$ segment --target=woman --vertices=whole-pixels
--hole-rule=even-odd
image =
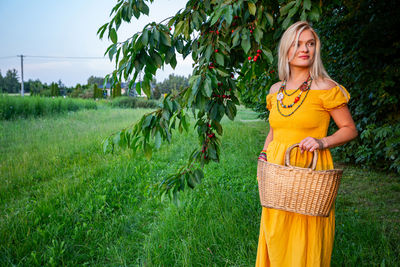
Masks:
[[[260,158],[276,164],[284,165],[284,155],[288,147],[295,143],[300,143],[299,147],[291,150],[290,157],[290,164],[294,166],[307,167],[311,162],[314,150],[318,149],[318,158],[316,170],[334,169],[332,158],[329,149],[346,143],[357,137],[358,133],[348,108],[347,104],[350,98],[348,91],[330,78],[323,66],[320,56],[320,41],[317,35],[310,25],[304,21],[300,21],[290,26],[284,33],[279,44],[279,57],[278,68],[280,81],[271,86],[267,99],[267,107],[270,111],[269,119],[270,127]],[[328,217],[310,216],[269,208],[262,207],[259,240],[257,252],[256,266],[274,266],[278,267],[289,266],[330,266],[331,257],[334,239],[335,223],[335,207],[334,203]],[[331,116],[339,128],[332,136],[326,136],[328,127]]]

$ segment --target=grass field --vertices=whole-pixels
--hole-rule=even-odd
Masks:
[[[254,266],[256,255],[261,211],[256,176],[256,161],[269,129],[266,122],[256,120],[256,114],[241,108],[234,122],[224,119],[223,149],[220,164],[212,163],[205,168],[205,179],[193,190],[188,190],[180,195],[180,204],[176,206],[168,202],[161,203],[153,197],[152,186],[184,163],[192,148],[197,145],[197,137],[192,133],[175,134],[171,145],[163,145],[150,162],[140,154],[133,158],[128,151],[120,151],[115,155],[102,155],[100,143],[107,135],[132,123],[149,110],[141,109],[114,109],[103,107],[96,110],[85,110],[48,117],[22,119],[14,121],[0,121],[0,266],[74,266],[78,265],[109,266]],[[331,266],[398,266],[400,250],[400,176],[363,170],[358,167],[335,164],[345,169],[336,205],[336,233]]]

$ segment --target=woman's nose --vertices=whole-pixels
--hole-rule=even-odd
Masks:
[[[301,51],[308,51],[308,48],[306,44],[303,44],[301,47]]]

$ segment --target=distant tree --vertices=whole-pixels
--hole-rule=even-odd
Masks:
[[[174,75],[175,74],[170,74],[169,77],[162,82],[157,84],[158,87],[160,91],[160,93],[169,93],[175,90],[179,90],[181,88],[187,87],[189,84],[189,79],[184,76]]]
[[[98,98],[96,99],[101,99],[103,96],[103,90],[97,87],[99,86],[97,84],[93,84],[93,97],[94,99]]]
[[[32,96],[36,95],[40,95],[43,90],[44,90],[44,86],[43,85],[39,79],[38,79],[34,81],[33,80],[29,80],[28,82],[30,90],[30,95]]]
[[[59,96],[60,94],[60,89],[58,84],[53,82],[50,86],[51,96]]]
[[[112,97],[114,98],[120,96],[121,96],[121,83],[117,83],[119,84],[116,84],[115,88],[112,89]]]
[[[93,84],[97,84],[99,86],[103,84],[104,82],[104,78],[100,77],[92,76],[90,76],[87,81],[88,86],[89,85]]]
[[[8,70],[5,77],[3,79],[3,85],[5,90],[3,91],[10,93],[18,93],[20,90],[20,85],[18,77],[17,72],[14,68],[13,70]]]
[[[160,99],[161,95],[161,93],[160,89],[158,85],[157,85],[153,88],[152,93],[152,98],[155,99]]]
[[[75,87],[73,91],[71,92],[70,97],[78,97],[83,93],[83,89],[81,85],[81,84],[78,83]]]
[[[2,74],[1,73],[1,69],[0,71],[0,93],[3,93],[3,89],[4,91],[3,87],[4,89],[3,80],[4,80]]]

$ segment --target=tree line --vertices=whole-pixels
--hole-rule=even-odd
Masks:
[[[64,96],[80,98],[102,98],[106,95],[103,89],[104,83],[104,78],[91,75],[87,80],[87,84],[82,84],[78,83],[76,86],[68,87],[60,80],[57,82],[53,82],[49,84],[41,82],[39,79],[34,80],[30,79],[24,82],[24,92],[33,95],[45,96],[49,97],[56,96]],[[157,83],[156,79],[151,80],[152,90],[151,99],[159,99],[161,95],[176,91],[176,92],[188,86],[190,76],[188,77],[178,75],[170,74],[168,78],[161,82]],[[3,76],[0,70],[0,93],[8,93],[13,94],[21,92],[21,85],[17,70],[13,69],[6,72],[5,76]],[[116,97],[121,95],[121,85],[112,91],[112,97]],[[124,95],[131,95],[127,89]]]

